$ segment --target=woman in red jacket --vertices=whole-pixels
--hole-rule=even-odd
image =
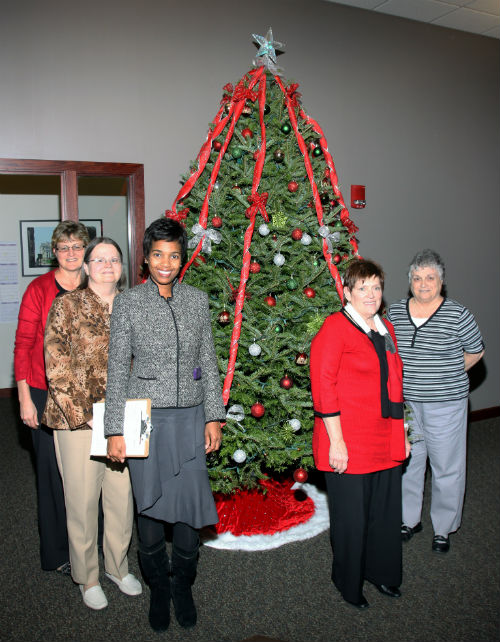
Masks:
[[[15,340],[14,357],[14,368],[20,406],[20,415],[23,423],[31,428],[36,465],[38,497],[38,518],[40,542],[41,567],[45,570],[56,570],[69,574],[69,556],[63,488],[55,456],[52,430],[40,423],[47,397],[47,386],[44,361],[44,334],[47,317],[54,298],[64,292],[76,289],[81,282],[84,250],[89,241],[87,229],[83,224],[65,220],[55,227],[51,240],[52,250],[58,262],[57,268],[33,280],[26,290],[21,303]]]
[[[395,335],[391,324],[381,320],[377,313],[382,301],[384,274],[378,265],[370,261],[359,260],[352,263],[346,271],[344,281],[345,306],[342,310],[328,317],[312,342],[310,363],[312,392],[315,416],[313,450],[316,467],[325,472],[329,503],[331,528],[330,533],[334,555],[332,579],[345,601],[359,608],[369,607],[363,592],[364,579],[369,580],[383,595],[399,597],[402,572],[401,531],[401,464],[410,452],[403,424],[402,363],[397,351]]]

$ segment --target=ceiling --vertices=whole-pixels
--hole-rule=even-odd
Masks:
[[[500,38],[500,0],[325,0],[332,2],[370,10],[440,26],[496,38]]]

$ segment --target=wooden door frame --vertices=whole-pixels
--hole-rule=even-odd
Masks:
[[[59,175],[61,186],[61,220],[69,220],[78,221],[78,178],[83,176],[88,177],[120,177],[128,179],[128,234],[131,287],[139,282],[139,273],[142,262],[142,242],[145,226],[144,169],[143,164],[103,162],[58,161],[26,159],[14,159],[0,158],[0,174],[29,175]]]

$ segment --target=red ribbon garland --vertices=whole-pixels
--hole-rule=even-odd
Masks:
[[[296,116],[293,107],[282,82],[278,76],[275,76],[275,80],[282,91],[284,95],[288,110],[290,122],[295,133],[296,139],[303,156],[306,172],[308,176],[312,191],[317,217],[320,227],[324,225],[323,214],[323,210],[317,185],[314,179],[314,175],[306,144],[299,130]],[[334,264],[325,239],[323,239],[323,253],[330,272],[334,280],[339,297],[343,300],[343,287],[339,272]]]
[[[257,212],[260,211],[265,221],[269,220],[265,207],[269,195],[265,193],[259,195],[257,191],[261,178],[265,159],[266,141],[266,134],[264,122],[264,112],[266,93],[266,75],[262,73],[254,76],[259,79],[258,97],[259,101],[259,116],[261,132],[261,144],[254,170],[252,185],[252,193],[247,199],[251,204],[250,213],[250,223],[245,233],[242,264],[239,287],[235,305],[234,323],[231,338],[227,370],[223,385],[223,403],[227,405],[234,376],[235,366],[241,333],[242,317],[242,311],[245,299],[246,284],[249,278],[251,257],[250,248]]]

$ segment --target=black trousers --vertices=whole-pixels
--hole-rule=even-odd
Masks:
[[[325,472],[330,514],[330,534],[333,552],[332,580],[345,599],[354,602],[360,602],[364,580],[389,586],[400,586],[402,579],[401,504],[401,465],[391,469],[363,474],[339,474],[332,472]]]
[[[53,431],[41,423],[36,431],[31,429],[33,447],[35,452],[38,505],[38,525],[40,540],[40,546],[41,566],[43,570],[53,570],[69,561],[69,556],[65,506],[63,486],[56,459],[53,436]],[[37,410],[39,422],[44,411],[47,395],[47,391],[31,387],[31,396]]]

